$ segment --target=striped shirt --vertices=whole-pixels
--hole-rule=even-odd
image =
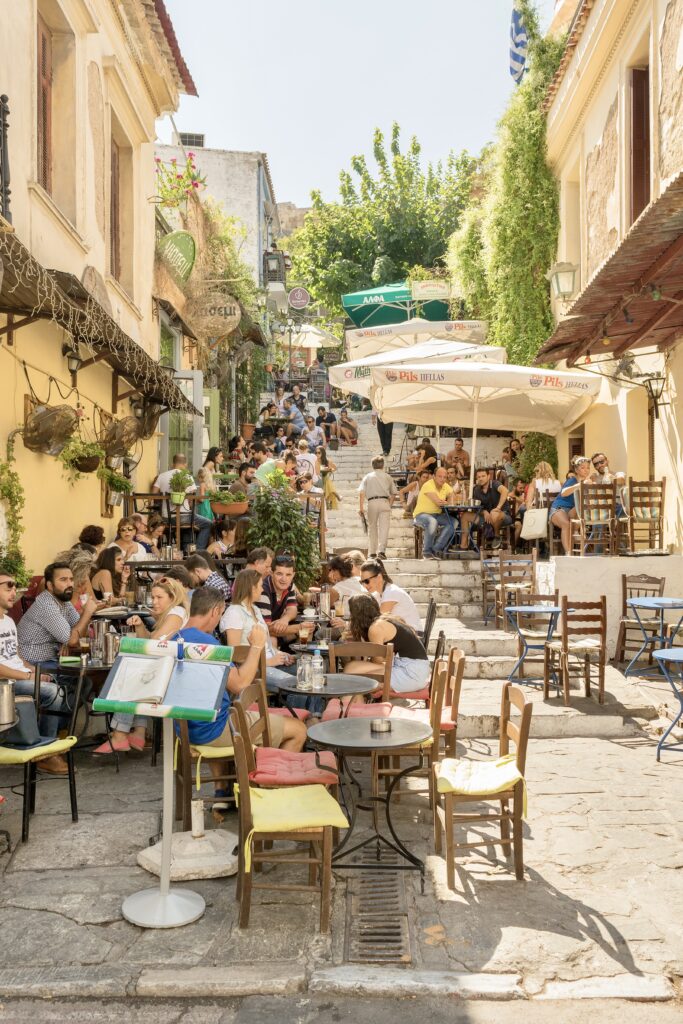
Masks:
[[[79,622],[80,614],[70,601],[64,602],[60,601],[47,590],[41,593],[29,609],[24,613],[18,625],[19,645],[24,659],[31,664],[58,660],[60,648],[68,642],[73,627]]]

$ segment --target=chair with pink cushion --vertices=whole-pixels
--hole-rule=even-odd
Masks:
[[[300,720],[305,722],[310,716],[310,711],[304,708],[298,708],[278,707],[276,708],[268,707],[268,713],[280,716],[294,715]],[[265,648],[261,656],[260,668],[257,678],[261,683],[265,700],[267,704]],[[239,645],[233,648],[233,660],[240,659],[237,663],[241,663],[246,657],[250,649],[248,645]],[[248,710],[253,711],[259,710],[254,703]]]
[[[440,742],[442,739],[445,755],[451,757],[455,756],[459,703],[466,660],[465,654],[461,649],[454,647],[450,649],[446,667],[446,683],[440,719]],[[431,725],[431,708],[407,708],[391,705],[391,717],[410,719]],[[443,658],[434,664],[433,681],[439,668],[443,666]]]

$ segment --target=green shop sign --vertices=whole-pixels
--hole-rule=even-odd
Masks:
[[[163,237],[158,244],[158,251],[176,275],[184,282],[189,278],[195,262],[196,250],[195,240],[191,234],[185,231],[175,231]]]

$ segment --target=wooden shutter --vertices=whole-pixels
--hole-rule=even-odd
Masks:
[[[52,124],[52,39],[50,31],[44,21],[38,17],[37,59],[37,168],[38,182],[46,191],[51,192],[52,180]]]
[[[111,185],[110,208],[110,272],[115,279],[120,280],[121,270],[120,216],[120,160],[119,147],[112,137],[111,144]]]
[[[648,477],[650,481],[655,479],[655,438],[656,420],[654,403],[651,400],[648,404]]]
[[[649,68],[640,69],[632,68],[631,74],[631,223],[634,222],[650,201],[650,114],[649,91]]]

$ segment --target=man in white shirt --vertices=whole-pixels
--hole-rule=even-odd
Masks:
[[[365,504],[367,500],[367,512],[369,557],[386,558],[386,550],[391,520],[391,509],[397,490],[394,480],[385,472],[383,456],[377,456],[372,459],[372,471],[364,476],[359,487],[359,514],[362,518],[365,514]]]
[[[173,458],[171,469],[158,475],[152,487],[152,492],[158,494],[171,494],[171,489],[170,481],[176,472],[188,472],[187,463],[187,457],[181,453],[176,453]],[[196,546],[201,549],[205,549],[209,545],[213,525],[212,520],[200,515],[195,511],[193,523],[198,529],[196,541]],[[189,502],[184,501],[181,507],[181,513],[180,517],[182,525],[188,526],[192,520]],[[185,494],[194,494],[197,490],[197,486],[189,473],[191,482],[185,489]]]
[[[299,476],[310,473],[314,479],[316,475],[316,457],[310,452],[308,442],[302,439],[298,444],[296,454],[296,469]]]
[[[317,447],[326,445],[326,440],[324,431],[322,427],[315,424],[315,419],[308,414],[305,418],[306,428],[302,435],[302,439],[306,441],[311,451],[315,451]]]
[[[15,681],[15,692],[17,696],[34,696],[34,668],[19,655],[16,625],[8,613],[16,602],[17,584],[12,574],[0,567],[0,679],[10,679]],[[53,681],[40,682],[40,705],[44,708],[50,707],[53,711],[62,711],[66,710],[63,690]],[[66,760],[62,755],[53,755],[36,762],[39,770],[56,775],[66,775],[68,771]],[[56,738],[60,719],[53,715],[45,716],[41,724],[43,735]]]

